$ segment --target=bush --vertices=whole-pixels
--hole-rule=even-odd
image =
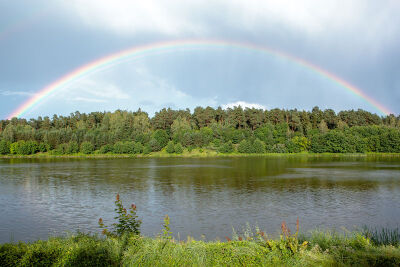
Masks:
[[[39,146],[39,151],[42,152],[46,152],[50,151],[50,145],[46,143],[40,143]]]
[[[109,240],[102,240],[98,238],[82,234],[78,234],[78,236],[74,236],[70,238],[69,242],[66,242],[63,249],[64,253],[60,257],[57,263],[58,266],[118,266],[120,259],[120,255],[118,255],[118,243],[112,243],[116,247],[112,247]]]
[[[253,153],[265,153],[266,151],[264,142],[260,141],[262,140],[257,139],[253,142],[252,147]]]
[[[145,154],[146,155],[151,153],[152,151],[152,146],[151,148],[150,144],[146,144],[143,149],[143,154]]]
[[[174,147],[174,149],[175,153],[180,154],[184,153],[183,152],[183,148],[181,144],[179,143],[177,143]]]
[[[11,154],[26,155],[34,154],[39,151],[39,146],[37,142],[35,141],[28,141],[20,140],[20,141],[12,143],[10,146],[10,152]]]
[[[224,143],[218,148],[218,152],[221,153],[231,153],[235,150],[234,149],[233,145],[231,141]]]
[[[296,136],[294,137],[285,144],[287,144],[288,152],[291,153],[296,153],[308,150],[310,146],[310,142],[307,137],[301,136]]]
[[[114,218],[118,220],[118,222],[113,224],[112,223],[113,229],[109,229],[103,222],[102,218],[99,219],[99,225],[101,229],[103,229],[102,233],[107,236],[121,236],[125,234],[131,234],[140,235],[140,226],[142,222],[138,218],[136,211],[136,205],[132,204],[129,209],[129,213],[124,207],[120,198],[119,194],[117,194],[115,203],[116,207],[115,210],[118,215]]]
[[[313,136],[311,142],[311,151],[317,153],[322,153],[326,152],[331,153],[349,153],[356,152],[354,145],[344,133],[337,130],[332,130],[324,134],[321,134]]]
[[[266,151],[265,145],[264,142],[263,142],[257,138],[252,142],[251,140],[247,139],[242,140],[239,145],[238,148],[238,152],[241,153],[265,153]]]
[[[113,148],[113,152],[117,154],[134,154],[135,143],[131,141],[122,141],[115,143]]]
[[[58,144],[57,148],[52,151],[53,154],[57,155],[61,155],[66,154],[68,149],[68,144],[66,143],[64,143],[59,145]]]
[[[3,140],[1,141],[0,142],[0,154],[3,155],[10,154],[10,143],[4,140]]]
[[[286,153],[288,152],[285,144],[276,144],[272,146],[271,151],[273,153]]]
[[[239,144],[238,148],[237,148],[239,153],[252,153],[252,145],[250,141],[251,140],[247,140],[246,139],[242,140]]]
[[[101,154],[105,154],[113,152],[114,146],[111,144],[107,144],[105,145],[104,145],[100,148],[99,153]]]
[[[67,154],[71,154],[78,153],[79,151],[79,146],[77,142],[75,141],[70,141],[66,147],[66,149],[65,153]]]
[[[28,247],[26,252],[19,263],[20,266],[51,266],[55,263],[62,253],[62,245],[59,239],[52,239],[48,241],[38,241],[32,244]]]
[[[18,262],[19,262],[26,252],[28,247],[26,244],[22,243],[17,243],[19,244],[6,244],[0,245],[0,266],[16,266]]]
[[[92,154],[94,150],[94,147],[92,143],[88,142],[83,142],[80,147],[80,152],[84,154]]]
[[[169,141],[166,147],[166,152],[169,153],[170,153],[170,154],[175,152],[175,147],[173,141]]]
[[[134,145],[134,151],[133,151],[135,154],[139,154],[143,152],[144,150],[144,146],[139,142],[135,142]]]

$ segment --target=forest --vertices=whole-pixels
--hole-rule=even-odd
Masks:
[[[39,153],[46,153],[54,155],[81,154],[148,154],[159,151],[178,154],[195,149],[203,150],[212,150],[222,154],[231,153],[297,153],[301,152],[322,153],[365,153],[369,152],[388,153],[400,153],[400,116],[380,116],[360,109],[336,112],[331,109],[321,110],[318,106],[309,111],[275,109],[267,110],[251,108],[242,108],[241,106],[227,109],[207,107],[196,107],[192,113],[189,109],[184,110],[162,109],[151,117],[140,109],[136,111],[94,112],[87,114],[76,111],[67,116],[40,117],[28,120],[15,118],[0,121],[0,154],[29,155]]]

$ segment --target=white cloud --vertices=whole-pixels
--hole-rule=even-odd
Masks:
[[[33,96],[34,94],[34,93],[27,91],[16,91],[4,90],[0,90],[0,95],[9,96],[15,95],[22,96]]]
[[[158,33],[175,36],[185,34],[204,37],[208,34],[212,36],[216,33],[235,30],[257,32],[268,30],[280,31],[289,29],[312,36],[331,35],[335,32],[347,32],[359,38],[380,39],[379,37],[390,37],[399,27],[395,21],[390,22],[400,11],[400,2],[395,0],[381,1],[377,2],[361,0],[326,0],[322,1],[308,0],[297,1],[289,0],[228,0],[167,0],[112,0],[73,0],[62,2],[64,6],[68,8],[74,16],[78,15],[86,25],[103,30],[105,29],[119,34],[152,33]]]
[[[122,89],[117,86],[113,83],[99,79],[86,78],[82,80],[78,81],[67,87],[63,91],[63,95],[70,95],[70,99],[74,99],[83,101],[83,99],[91,99],[91,102],[105,102],[111,100],[123,100],[131,98],[127,93],[123,92]]]
[[[139,107],[142,103],[147,103],[149,107],[155,111],[169,106],[173,108],[193,108],[197,106],[217,106],[216,96],[203,98],[199,97],[195,97],[177,88],[167,80],[152,73],[146,68],[140,67],[134,69],[139,76],[133,84],[135,84],[134,97]]]
[[[107,0],[88,0],[84,1],[78,0],[72,0],[64,3],[73,12],[78,14],[84,23],[92,27],[96,27],[110,30],[114,32],[128,34],[142,32],[155,32],[175,35],[179,33],[186,32],[201,31],[200,25],[196,24],[191,21],[191,16],[201,2],[197,0],[191,1],[171,0],[167,1],[147,0],[115,0],[111,1]]]
[[[54,105],[58,105],[59,108],[60,103],[65,103],[68,110],[112,110],[121,109],[134,110],[141,108],[151,114],[163,108],[171,107],[177,109],[193,108],[197,106],[217,106],[216,97],[195,97],[178,88],[173,84],[162,77],[155,75],[146,67],[137,66],[129,70],[129,76],[124,77],[124,73],[117,68],[110,71],[106,74],[102,73],[97,73],[72,84],[71,84],[54,95],[54,101],[48,101],[47,106]]]
[[[73,97],[67,100],[73,101],[77,101],[93,103],[103,103],[107,102],[106,100],[102,99],[91,98],[83,97]]]
[[[235,102],[222,105],[222,108],[225,109],[237,107],[239,106],[243,108],[243,109],[248,108],[253,108],[266,110],[268,108],[265,106],[260,104],[254,103],[249,103],[242,101],[239,101]]]

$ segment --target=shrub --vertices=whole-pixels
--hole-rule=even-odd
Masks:
[[[231,153],[235,150],[234,149],[233,145],[231,141],[224,143],[220,146],[219,145],[218,152],[221,153]]]
[[[152,148],[151,148],[150,144],[146,144],[143,149],[143,154],[150,154],[152,152]]]
[[[4,140],[0,141],[0,154],[4,155],[6,154],[10,154],[10,143]]]
[[[100,148],[99,153],[104,154],[113,152],[114,146],[111,144],[108,144],[104,145]]]
[[[337,130],[332,130],[324,134],[321,134],[313,136],[311,142],[311,151],[317,153],[329,152],[330,153],[347,153],[356,152],[354,146],[349,139],[344,133]]]
[[[83,142],[80,147],[80,152],[84,154],[89,154],[93,153],[94,149],[94,147],[92,143],[88,142]]]
[[[117,154],[134,154],[134,149],[135,143],[131,141],[121,141],[116,143],[115,143],[113,148],[113,152]]]
[[[183,148],[181,144],[179,143],[177,143],[174,147],[174,149],[175,153],[180,154],[184,153],[183,152]]]
[[[143,152],[144,150],[144,146],[139,142],[135,142],[134,145],[133,151],[135,154],[139,154]]]
[[[294,153],[299,152],[306,151],[309,149],[310,145],[310,141],[306,137],[302,136],[296,136],[286,143],[287,144],[288,152],[290,153]]]
[[[251,140],[247,140],[246,139],[242,140],[239,144],[238,148],[237,148],[239,153],[252,153],[252,145],[250,141]]]
[[[69,238],[68,242],[66,242],[63,248],[63,253],[57,262],[57,266],[119,266],[120,259],[120,255],[118,255],[118,244],[113,243],[110,244],[109,240],[102,240],[98,238],[91,236],[83,234],[78,234],[78,236],[74,236]],[[114,248],[111,244],[115,246]]]
[[[40,143],[39,146],[39,148],[38,148],[40,152],[46,152],[50,151],[50,145],[46,143]]]
[[[170,154],[175,152],[175,147],[173,141],[169,141],[166,147],[166,152],[169,153],[170,153]]]
[[[273,145],[271,149],[271,152],[276,153],[287,153],[287,149],[285,144],[278,144],[280,143]]]
[[[22,243],[17,243],[19,244],[6,244],[0,245],[0,266],[16,266],[23,256],[25,254],[28,247],[26,244]]]
[[[115,210],[117,215],[114,219],[118,220],[118,222],[111,225],[114,227],[110,231],[103,221],[101,217],[99,220],[99,227],[104,230],[101,232],[107,236],[121,236],[124,234],[128,234],[132,233],[136,235],[140,235],[140,230],[141,220],[139,220],[136,211],[136,205],[132,204],[129,210],[129,214],[125,207],[124,208],[121,200],[119,194],[117,194],[115,203],[116,207]]]
[[[61,155],[66,154],[68,149],[68,144],[66,143],[64,143],[59,145],[58,144],[57,148],[52,151],[53,154],[57,155]]]
[[[265,153],[266,151],[264,142],[260,141],[262,140],[257,139],[253,142],[252,147],[252,152],[255,153]]]
[[[38,241],[32,244],[28,247],[26,252],[19,263],[20,266],[52,266],[52,264],[56,262],[59,257],[62,253],[62,246],[61,242],[57,239],[52,239],[48,241]]]
[[[39,147],[37,142],[35,141],[28,141],[20,140],[20,141],[12,143],[10,146],[10,150],[11,154],[28,155],[33,154],[39,151]]]
[[[71,141],[67,144],[65,153],[67,154],[71,154],[78,153],[79,151],[79,146],[77,142],[75,141]]]

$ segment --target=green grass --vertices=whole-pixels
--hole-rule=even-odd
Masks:
[[[365,226],[362,231],[364,235],[368,237],[374,244],[379,245],[400,245],[400,232],[398,228],[394,229],[390,228],[373,228]]]
[[[0,266],[355,266],[400,266],[400,247],[396,245],[377,245],[360,232],[341,234],[333,232],[316,231],[297,239],[294,235],[275,239],[270,239],[263,235],[257,235],[244,238],[240,238],[226,242],[214,241],[197,241],[190,238],[186,241],[179,241],[161,237],[153,238],[131,235],[103,238],[94,235],[78,234],[65,237],[54,237],[44,241],[37,241],[32,243],[4,244],[0,245]]]

